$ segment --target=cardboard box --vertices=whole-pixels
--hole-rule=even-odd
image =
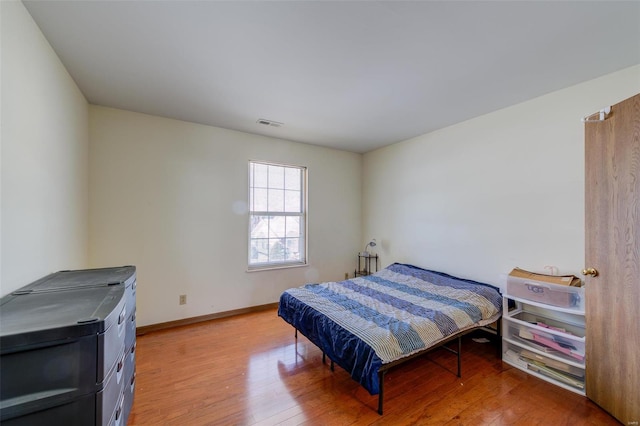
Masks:
[[[569,286],[576,287],[581,287],[582,283],[581,279],[573,275],[553,275],[541,274],[528,271],[515,267],[509,274],[509,276],[519,278],[532,280],[544,282],[559,285]]]

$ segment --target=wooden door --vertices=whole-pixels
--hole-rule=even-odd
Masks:
[[[586,276],[586,395],[625,425],[640,425],[640,94],[613,106],[609,115],[601,122],[585,122],[586,230],[586,267],[597,269],[597,276]]]

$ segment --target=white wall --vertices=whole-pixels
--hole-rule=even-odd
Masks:
[[[90,106],[90,261],[93,266],[133,264],[138,268],[137,320],[140,326],[276,302],[282,290],[308,282],[343,279],[345,272],[353,273],[361,237],[361,155],[190,123],[102,107]],[[308,166],[309,181],[309,267],[247,273],[248,216],[245,211],[248,191],[248,163],[250,159]],[[187,294],[187,304],[179,306],[179,294]]]
[[[63,269],[87,267],[88,257],[88,105],[85,99],[21,2],[3,0],[0,4],[1,18],[1,231],[0,293],[4,295],[51,272]]]
[[[561,273],[578,273],[584,267],[584,130],[579,118],[640,92],[640,65],[571,87],[428,134],[365,154],[363,164],[363,236],[377,237],[382,263],[404,262],[494,284],[499,284],[501,274],[507,273],[515,266],[542,272],[547,264],[558,267]]]

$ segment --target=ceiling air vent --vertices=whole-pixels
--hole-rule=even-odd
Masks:
[[[267,126],[275,127],[279,127],[283,126],[283,123],[277,122],[272,120],[262,119],[258,119],[257,122],[259,124]]]

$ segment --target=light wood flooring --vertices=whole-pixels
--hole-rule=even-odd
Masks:
[[[456,425],[618,425],[617,421],[586,398],[552,385],[505,364],[498,358],[493,344],[474,342],[471,335],[463,338],[462,379],[455,376],[456,356],[444,350],[438,350],[392,370],[386,375],[384,416],[377,415],[377,396],[371,396],[338,366],[332,373],[328,364],[323,364],[321,351],[300,334],[296,342],[293,328],[277,316],[275,309],[148,333],[138,337],[136,355],[137,373],[134,403],[128,425]]]

